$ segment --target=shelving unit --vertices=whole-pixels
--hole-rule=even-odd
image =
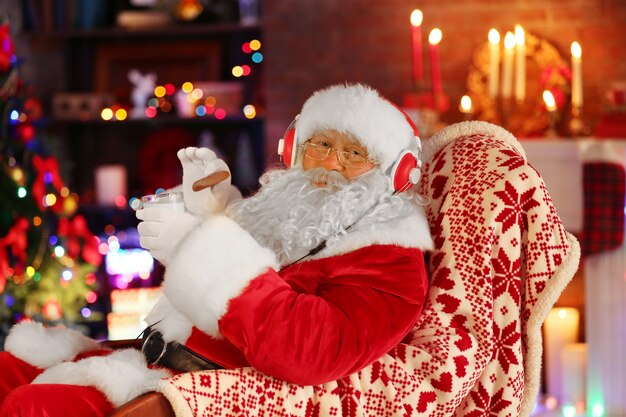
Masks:
[[[242,113],[229,115],[220,120],[212,116],[188,118],[177,117],[174,111],[158,115],[153,119],[127,119],[123,121],[109,122],[93,117],[87,120],[63,120],[51,119],[47,130],[60,139],[63,152],[72,165],[69,185],[88,203],[93,203],[94,187],[93,171],[97,165],[120,164],[127,168],[129,197],[151,191],[142,182],[138,170],[142,149],[151,146],[147,141],[164,129],[198,137],[209,131],[222,155],[233,171],[237,170],[237,152],[240,144],[247,142],[247,152],[251,153],[252,173],[258,176],[264,168],[263,150],[264,134],[262,76],[262,64],[254,64],[240,46],[245,42],[262,37],[259,25],[241,25],[233,23],[176,24],[160,28],[133,30],[114,27],[84,30],[80,29],[68,29],[32,34],[32,42],[44,43],[63,53],[64,73],[59,84],[64,93],[111,94],[116,102],[130,106],[130,93],[133,87],[126,75],[129,69],[137,69],[143,73],[153,70],[157,75],[157,84],[171,83],[179,88],[184,81],[236,81],[243,85],[242,104],[253,104],[257,110],[257,117],[248,120]],[[233,66],[244,64],[253,66],[251,76],[236,78],[230,73]],[[252,191],[255,185],[248,181],[237,183],[239,176],[233,172],[234,182],[246,192]],[[187,141],[182,141],[180,147],[192,145]]]

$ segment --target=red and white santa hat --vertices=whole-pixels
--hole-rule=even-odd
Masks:
[[[295,138],[294,149],[312,137],[314,133],[321,130],[330,129],[353,135],[361,144],[367,148],[370,155],[380,164],[382,171],[389,171],[404,152],[409,151],[419,159],[421,148],[419,136],[414,124],[398,107],[380,95],[375,89],[363,84],[339,84],[317,91],[305,102],[300,113],[295,122]],[[302,162],[293,161],[298,165]]]

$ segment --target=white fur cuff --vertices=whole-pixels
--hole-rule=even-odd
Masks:
[[[142,394],[152,390],[158,380],[171,376],[168,371],[161,369],[152,370],[147,367],[145,359],[139,350],[127,349],[114,352],[107,356],[89,357],[76,362],[67,362],[59,364],[48,369],[38,376],[32,383],[37,384],[67,384],[85,386],[92,386],[104,393],[112,404],[118,407]]]
[[[58,327],[48,328],[37,322],[21,322],[12,327],[6,340],[5,349],[16,357],[36,367],[45,369],[64,361],[70,360],[80,353],[101,348],[98,342],[85,336],[79,332],[71,329]]]
[[[251,280],[271,268],[277,269],[278,264],[272,251],[259,245],[253,238],[234,221],[225,216],[213,216],[188,235],[177,250],[167,269],[163,289],[170,302],[187,317],[202,331],[215,336],[219,335],[217,322],[226,311],[229,300],[241,293]]]

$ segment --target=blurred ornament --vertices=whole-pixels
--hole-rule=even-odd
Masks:
[[[17,134],[19,139],[25,144],[27,144],[34,138],[35,134],[35,130],[33,126],[29,123],[22,123],[17,126],[16,131]]]
[[[63,314],[61,306],[57,300],[53,299],[48,301],[43,305],[42,310],[42,314],[45,319],[51,321],[55,321],[61,318]]]
[[[180,0],[177,4],[175,8],[175,14],[176,18],[185,21],[190,21],[194,20],[200,16],[203,11],[203,7],[199,0]]]
[[[5,22],[0,25],[0,71],[4,72],[8,70],[14,60],[14,49],[12,41],[9,34],[9,24]]]

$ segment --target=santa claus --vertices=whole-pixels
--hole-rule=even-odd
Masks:
[[[233,199],[229,180],[200,191],[192,190],[199,180],[229,168],[208,149],[187,148],[180,151],[186,212],[151,207],[137,211],[142,245],[167,267],[162,298],[148,317],[148,342],[161,341],[159,354],[145,356],[135,349],[103,353],[97,342],[68,329],[46,328],[34,322],[15,325],[6,341],[6,352],[0,352],[0,415],[25,415],[29,414],[99,416],[158,385],[161,378],[198,368],[177,367],[169,358],[190,353],[202,363],[230,369],[248,367],[284,381],[304,386],[322,384],[354,374],[392,349],[408,334],[421,312],[429,284],[422,251],[432,247],[428,224],[413,185],[419,180],[421,147],[416,129],[405,114],[371,88],[358,84],[333,86],[311,95],[281,141],[280,150],[289,169],[270,170],[261,179],[261,191],[247,199]],[[231,404],[241,411],[246,404]]]

